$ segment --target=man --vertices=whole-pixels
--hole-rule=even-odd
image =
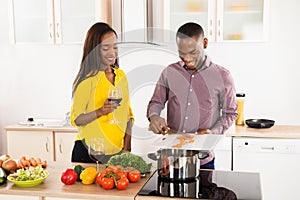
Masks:
[[[199,134],[222,134],[235,122],[237,108],[236,93],[233,78],[228,70],[212,62],[209,57],[205,54],[204,50],[207,46],[208,42],[207,38],[204,38],[204,31],[199,24],[189,22],[183,25],[178,30],[176,36],[176,40],[179,56],[181,60],[166,67],[161,74],[156,86],[154,93],[148,105],[147,116],[150,122],[149,128],[155,133],[162,134],[166,133],[169,129],[188,133],[195,132]],[[207,168],[214,169],[214,153],[211,151],[206,159],[201,160],[201,168]],[[164,118],[160,117],[161,112],[165,106],[167,102],[167,123]]]

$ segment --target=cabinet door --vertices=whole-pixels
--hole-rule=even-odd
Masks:
[[[162,0],[151,0],[153,8],[151,12],[152,16],[153,27],[164,29],[163,37],[163,41],[169,43],[175,43],[175,38],[176,32],[180,26],[187,22],[195,22],[199,24],[203,27],[205,35],[211,42],[236,41],[263,41],[267,39],[268,21],[268,14],[269,0]],[[154,32],[154,40],[161,37],[155,31]],[[163,20],[163,24],[159,22]]]
[[[39,157],[43,160],[52,161],[54,160],[53,145],[53,135],[52,131],[7,131],[7,154],[11,155],[13,158],[18,159],[22,156],[31,157]]]
[[[182,25],[187,22],[195,22],[199,24],[203,27],[205,34],[210,40],[214,33],[214,21],[215,21],[214,17],[215,0],[162,0],[164,1],[156,0],[152,0],[153,10],[152,12],[153,14],[152,18],[154,27],[163,29],[165,31],[161,34],[164,34],[163,38],[164,42],[171,43],[175,43],[175,38],[178,28]],[[161,36],[154,36],[154,42],[158,38]],[[161,13],[156,14],[157,10],[162,11],[162,16]],[[159,21],[164,21],[161,25]]]
[[[243,41],[262,41],[266,40],[267,36],[267,26],[268,18],[267,20],[268,12],[268,0],[222,0],[218,2],[217,9],[217,20],[216,24],[217,28],[216,39],[218,41],[234,40]]]
[[[225,137],[225,136],[221,139],[220,139],[216,146],[214,150],[215,154],[215,169],[218,170],[231,170],[232,168],[232,147],[231,149],[232,143],[232,138],[230,137]]]
[[[0,195],[0,199],[3,200],[39,200],[39,197],[35,196],[26,196],[10,195]]]
[[[31,43],[68,44],[83,43],[88,28],[97,21],[101,21],[101,8],[100,4],[101,0],[75,0],[77,1],[67,0],[11,0],[12,4],[14,21],[14,39],[15,43]]]
[[[123,6],[122,27],[123,29],[122,42],[145,42],[147,41],[146,34],[146,12],[147,14],[146,7],[146,1],[144,0],[123,0]]]
[[[101,20],[100,0],[55,0],[55,11],[56,9],[55,15],[56,23],[55,21],[56,35],[58,38],[57,43],[69,44],[73,44],[77,43],[80,44],[84,42],[85,36],[88,29],[96,22]]]
[[[61,161],[70,162],[71,160],[72,149],[73,149],[75,138],[77,134],[78,133],[64,132],[55,132],[55,161]]]
[[[53,19],[52,12],[53,14],[52,5],[52,0],[12,0],[12,4],[14,21],[14,43],[53,43],[54,39]]]

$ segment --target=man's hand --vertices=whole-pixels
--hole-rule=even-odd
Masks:
[[[154,133],[161,134],[166,134],[168,132],[169,128],[167,126],[165,119],[157,115],[155,115],[150,117],[150,122],[149,126],[150,130],[154,132]]]
[[[196,134],[211,134],[212,132],[212,131],[208,129],[204,129],[204,130],[197,131]]]

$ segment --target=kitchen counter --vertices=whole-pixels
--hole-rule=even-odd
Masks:
[[[227,131],[225,135],[227,136],[238,137],[246,137],[267,138],[274,138],[293,139],[300,139],[300,126],[280,125],[274,125],[273,127],[269,128],[263,128],[259,129],[255,128],[250,128],[245,125],[246,126],[235,126],[235,128],[231,128]]]
[[[12,183],[8,181],[5,185],[0,186],[0,200],[1,198],[1,194],[17,195],[24,196],[39,196],[39,199],[44,199],[47,197],[65,198],[76,199],[101,199],[118,200],[135,199],[135,197],[139,191],[149,178],[152,174],[147,174],[145,178],[142,178],[139,182],[135,183],[130,183],[128,187],[124,190],[119,190],[115,188],[111,190],[106,190],[102,188],[96,184],[89,185],[85,185],[80,182],[76,182],[75,184],[71,185],[65,185],[60,181],[61,173],[70,166],[71,168],[75,165],[71,163],[63,163],[53,162],[48,165],[46,169],[50,174],[48,178],[41,184],[37,186],[24,188],[16,186]]]
[[[46,131],[63,132],[78,132],[77,128],[74,127],[70,125],[62,126],[41,126],[19,125],[12,125],[10,126],[6,126],[5,129],[7,131]]]
[[[255,128],[250,128],[245,125],[243,126],[235,126],[234,128],[230,128],[225,134],[226,136],[241,137],[253,137],[274,138],[299,139],[300,139],[300,126],[282,125],[274,125],[273,127],[269,128],[263,128],[259,129]],[[71,126],[32,126],[16,125],[6,126],[5,129],[7,131],[44,131],[65,132],[78,132],[78,131],[75,127]]]

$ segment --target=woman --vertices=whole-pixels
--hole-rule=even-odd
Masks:
[[[83,55],[79,72],[73,84],[73,103],[71,111],[71,121],[72,125],[78,128],[79,132],[76,138],[74,147],[72,153],[72,162],[95,162],[88,156],[88,146],[90,138],[101,137],[105,138],[105,153],[110,155],[100,162],[105,163],[110,157],[123,151],[131,151],[131,132],[133,120],[133,116],[129,100],[128,82],[124,72],[118,68],[118,58],[117,35],[115,31],[106,23],[96,23],[88,30],[85,41],[83,51]],[[108,90],[115,87],[122,87],[122,100],[120,104],[113,101],[108,101]],[[113,120],[117,120],[117,123],[112,123]]]

